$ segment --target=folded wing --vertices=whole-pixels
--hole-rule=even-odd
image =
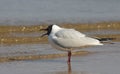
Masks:
[[[84,37],[86,36],[82,33],[80,33],[80,32],[73,29],[64,29],[62,30],[61,30],[56,33],[55,34],[56,37],[60,38],[64,38],[65,40],[65,38],[69,39],[70,37],[70,39],[75,38]]]
[[[55,43],[62,47],[67,48],[74,48],[88,45],[102,45],[99,41],[99,40],[93,38],[87,37],[83,34],[78,31],[77,31],[73,29],[68,29],[70,30],[63,30],[59,31],[56,33],[54,38],[52,38]]]

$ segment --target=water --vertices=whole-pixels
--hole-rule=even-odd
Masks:
[[[120,1],[118,0],[84,0],[50,0],[16,0],[0,0],[0,24],[15,25],[22,25],[24,24],[28,25],[42,23],[44,22],[49,23],[53,23],[70,22],[74,23],[75,22],[86,22],[107,21],[111,21],[120,20],[120,14],[119,16],[120,10]]]
[[[10,62],[0,63],[0,73],[3,74],[14,74],[12,73],[19,74],[120,74],[120,58],[119,60],[120,54],[120,49],[119,42],[114,43],[116,44],[106,44],[103,46],[99,46],[87,48],[82,49],[82,50],[86,50],[95,52],[95,53],[83,56],[72,56],[71,69],[71,71],[68,70],[69,65],[68,67],[66,60],[67,60],[67,57],[58,58],[52,59],[36,60],[32,61],[33,60],[27,61],[18,61]],[[16,48],[16,51],[20,51],[24,52],[25,51],[30,53],[34,53],[35,54],[37,52],[30,52],[33,51],[33,50],[39,52],[40,54],[43,53],[59,53],[61,51],[56,50],[47,44],[43,44],[45,45],[18,45],[21,47],[16,46],[0,47],[5,50],[4,51],[8,49],[11,51],[5,51],[8,52],[13,52],[15,48]],[[23,55],[25,54],[20,54]],[[12,49],[13,47],[14,49]]]

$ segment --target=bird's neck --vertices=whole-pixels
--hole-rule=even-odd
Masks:
[[[51,33],[55,33],[61,30],[61,29],[63,29],[58,26],[53,26],[53,28],[51,32]]]

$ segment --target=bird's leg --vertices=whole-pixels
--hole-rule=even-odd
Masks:
[[[68,62],[67,60],[68,64],[70,64],[71,60],[71,51],[68,51]]]

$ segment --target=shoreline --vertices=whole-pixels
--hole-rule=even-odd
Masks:
[[[6,45],[17,44],[27,44],[25,43],[29,44],[30,42],[30,44],[41,43],[47,43],[47,37],[42,38],[40,37],[43,32],[44,31],[41,31],[39,30],[45,28],[49,25],[47,24],[39,24],[39,25],[23,26],[24,25],[20,26],[4,26],[0,25],[0,44]],[[100,22],[98,23],[85,23],[87,24],[83,23],[85,24],[81,23],[62,23],[57,25],[60,25],[62,27],[69,28],[73,28],[81,32],[87,32],[85,33],[94,32],[92,33],[96,32],[97,33],[92,35],[93,37],[106,38],[114,38],[116,39],[112,41],[116,41],[119,42],[120,40],[120,32],[119,34],[120,28],[120,22]],[[110,30],[112,31],[110,32],[115,31],[119,32],[115,34],[110,33],[112,34],[107,34],[107,31],[105,34],[101,34],[103,33],[99,31],[102,31],[104,32],[104,30]],[[99,35],[98,33],[99,32]]]

